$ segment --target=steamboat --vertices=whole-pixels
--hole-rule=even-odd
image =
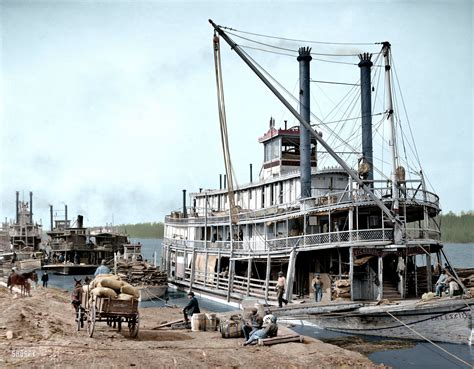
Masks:
[[[292,303],[313,298],[311,282],[315,274],[319,274],[323,284],[322,305],[334,310],[337,304],[351,306],[353,314],[349,317],[345,311],[326,316],[318,315],[318,324],[334,329],[373,334],[381,321],[378,317],[384,314],[386,333],[392,325],[398,329],[392,336],[400,337],[402,329],[382,308],[371,312],[373,319],[368,319],[363,305],[372,305],[383,300],[406,301],[419,298],[424,293],[432,290],[443,266],[448,269],[459,284],[461,292],[467,292],[443,250],[438,216],[441,211],[439,197],[427,188],[427,181],[421,167],[412,167],[397,144],[406,139],[394,100],[393,73],[390,43],[384,41],[378,54],[360,53],[354,70],[359,70],[358,95],[360,114],[340,117],[339,126],[357,123],[359,142],[349,155],[343,155],[330,136],[322,135],[326,123],[310,112],[310,63],[314,55],[309,47],[300,47],[295,57],[299,65],[299,112],[271,82],[268,76],[229,35],[228,31],[210,21],[214,29],[214,48],[220,124],[226,174],[218,189],[202,189],[190,195],[190,207],[183,189],[183,208],[165,217],[162,266],[168,273],[168,280],[179,288],[196,290],[205,295],[238,305],[245,299],[252,298],[269,305],[276,303],[275,285],[280,271],[286,276],[285,298]],[[253,180],[251,167],[249,183],[237,186],[233,178],[227,134],[220,54],[220,40],[224,40],[288,109],[299,124],[289,127],[287,121],[278,129],[275,119],[270,118],[268,130],[258,139],[263,148],[263,163],[258,180]],[[471,333],[473,300],[457,297],[426,310],[406,304],[401,310],[413,312],[418,317],[422,314],[440,321],[449,314],[450,323],[461,327],[451,342],[467,342]],[[377,167],[373,146],[373,136],[380,133],[372,119],[378,115],[377,127],[386,126],[385,150],[390,154],[389,174]],[[380,114],[375,113],[373,105],[376,74],[385,76],[385,106]],[[320,158],[324,155],[332,159],[334,165],[323,167]],[[433,328],[428,336],[435,340],[444,340]]]

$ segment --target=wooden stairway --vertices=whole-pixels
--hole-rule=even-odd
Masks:
[[[383,283],[383,297],[384,299],[393,300],[397,300],[401,299],[401,296],[397,289],[397,285],[393,282],[388,280],[384,280]]]

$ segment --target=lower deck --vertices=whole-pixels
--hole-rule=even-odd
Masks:
[[[425,292],[432,291],[443,265],[448,263],[439,245],[404,247],[390,245],[379,247],[334,247],[318,250],[293,249],[293,251],[279,254],[231,253],[227,250],[197,250],[164,243],[162,268],[168,271],[169,281],[190,290],[198,290],[217,296],[228,301],[252,297],[271,304],[277,301],[275,288],[279,271],[283,272],[287,282],[285,298],[291,301],[300,300],[315,301],[314,290],[311,282],[318,273],[322,282],[322,304],[334,301],[375,301],[383,299],[395,300],[420,297]]]

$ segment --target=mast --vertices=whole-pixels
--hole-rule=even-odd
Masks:
[[[398,216],[399,208],[398,188],[397,171],[398,156],[396,149],[396,136],[394,118],[394,114],[392,96],[391,77],[390,54],[390,48],[391,46],[389,42],[384,42],[382,51],[384,56],[385,68],[385,83],[387,100],[387,118],[390,128],[390,139],[389,146],[391,147],[392,157],[392,196],[393,200],[392,209]]]
[[[273,93],[291,113],[310,133],[316,140],[335,160],[359,186],[379,207],[394,224],[400,222],[378,197],[368,188],[353,169],[348,166],[348,165],[311,126],[309,122],[305,120],[268,80],[253,64],[247,57],[237,44],[217,25],[211,20],[209,21],[213,27],[218,33],[241,58]]]
[[[399,244],[403,239],[402,229],[399,216],[399,200],[397,171],[398,163],[398,156],[396,146],[396,136],[392,95],[391,77],[390,54],[390,48],[391,46],[389,42],[384,41],[382,51],[384,56],[385,68],[385,83],[387,100],[387,117],[390,127],[390,139],[389,146],[391,147],[392,157],[392,210],[397,221],[394,224],[394,243]]]

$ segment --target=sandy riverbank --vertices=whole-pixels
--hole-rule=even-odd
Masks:
[[[73,312],[68,293],[60,290],[39,288],[32,291],[32,297],[15,298],[4,288],[0,286],[0,367],[56,368],[79,367],[110,368],[137,367],[150,368],[154,367],[183,368],[209,367],[222,368],[272,368],[358,368],[384,368],[374,364],[361,354],[350,351],[310,338],[305,338],[305,343],[290,343],[264,347],[241,347],[242,339],[222,339],[219,332],[193,332],[186,330],[151,330],[162,322],[181,318],[180,308],[152,308],[140,309],[140,332],[137,339],[129,339],[127,329],[120,333],[102,322],[97,323],[93,338],[89,338],[84,330],[76,333]],[[5,333],[9,330],[13,332],[13,339],[8,339]],[[281,326],[282,333],[287,329]]]

